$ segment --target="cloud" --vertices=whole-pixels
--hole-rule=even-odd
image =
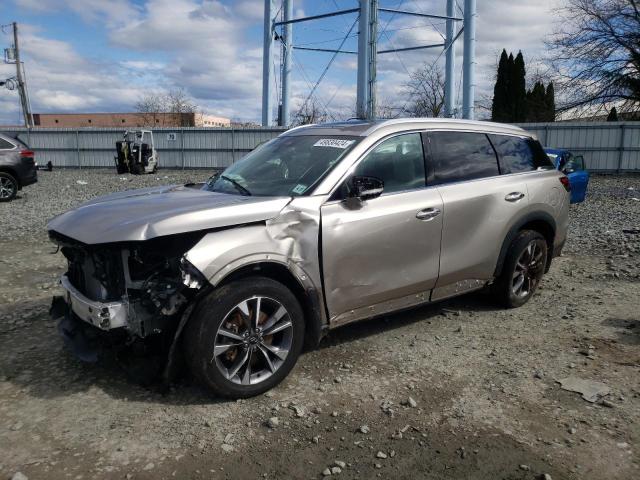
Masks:
[[[262,81],[262,30],[263,0],[147,0],[143,3],[132,0],[13,0],[19,7],[44,17],[62,11],[75,15],[83,22],[100,29],[110,42],[91,59],[80,53],[72,36],[65,41],[49,37],[46,21],[40,22],[42,29],[22,23],[22,42],[34,110],[131,110],[139,97],[149,90],[163,91],[182,86],[203,110],[240,119],[255,120],[260,117]],[[515,52],[523,50],[529,73],[544,69],[544,39],[552,30],[554,17],[550,12],[561,0],[518,2],[511,0],[478,1],[476,60],[476,98],[491,98],[497,57],[503,48]],[[436,60],[443,66],[444,59],[439,48],[385,54],[378,57],[378,99],[401,105],[405,100],[404,84],[408,81],[408,71]],[[380,15],[380,49],[402,48],[443,42],[444,21],[384,13]],[[352,55],[340,55],[317,91],[317,97],[335,114],[354,110],[357,58]],[[292,106],[299,108],[330,58],[328,54],[306,55],[295,53],[293,62],[301,63],[307,78],[303,78],[299,64],[294,67]],[[311,43],[342,36],[352,21],[341,17],[293,26],[296,43]],[[444,13],[444,2],[440,0],[411,1],[403,4],[402,8],[429,13]],[[318,3],[306,1],[296,5],[295,17],[328,12],[333,2]],[[6,113],[0,120],[16,118],[16,92],[0,91],[0,105]],[[460,82],[462,60],[462,42],[460,38],[457,49],[457,86]],[[355,49],[356,40],[351,38],[344,48]],[[338,47],[339,40],[315,46]],[[348,8],[347,1],[339,1],[340,8]],[[279,50],[276,42],[276,71]],[[396,6],[388,1],[383,6]]]

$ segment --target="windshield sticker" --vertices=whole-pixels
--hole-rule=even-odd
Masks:
[[[332,148],[345,149],[354,143],[355,140],[337,139],[320,139],[312,146],[317,147],[328,147]]]
[[[302,184],[298,184],[297,186],[293,188],[292,192],[296,194],[301,194],[305,192],[307,188],[307,185]]]

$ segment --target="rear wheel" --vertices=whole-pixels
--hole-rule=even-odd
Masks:
[[[545,238],[537,231],[526,230],[519,233],[517,237],[512,242],[507,254],[501,275],[494,285],[494,291],[499,301],[507,307],[512,308],[524,305],[534,294],[544,273],[547,259],[547,244]]]
[[[262,277],[251,277],[235,281],[214,291],[199,304],[187,327],[184,345],[187,360],[193,374],[203,386],[216,395],[234,398],[245,398],[265,392],[283,380],[294,366],[303,346],[304,332],[303,312],[295,296],[283,285],[271,279]]]
[[[6,202],[14,199],[17,194],[18,188],[18,183],[16,179],[10,174],[5,172],[0,172],[0,202]]]

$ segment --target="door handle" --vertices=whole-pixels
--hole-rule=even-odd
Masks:
[[[438,216],[441,212],[441,210],[437,208],[428,208],[421,210],[416,213],[416,218],[423,221],[429,221]]]
[[[505,200],[511,202],[515,202],[525,197],[525,194],[521,192],[513,192],[511,193],[510,193],[505,196]]]

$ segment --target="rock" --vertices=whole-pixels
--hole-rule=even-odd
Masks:
[[[230,445],[233,444],[235,436],[231,433],[229,433],[225,435],[224,442],[225,443]]]
[[[571,376],[557,381],[560,383],[562,389],[569,391],[580,393],[583,399],[591,403],[595,403],[602,397],[608,395],[611,391],[607,385],[603,383],[595,381],[583,379]]]
[[[28,477],[22,473],[20,472],[16,472],[11,478],[11,480],[28,480]]]
[[[519,467],[521,470],[528,471],[530,470],[530,467],[528,465],[522,464],[520,465],[519,466]]]
[[[572,427],[568,429],[568,433],[572,434],[572,435],[576,433],[577,431],[577,429]]]
[[[273,429],[277,428],[279,425],[279,418],[277,417],[271,417],[267,420],[266,425],[267,427]]]
[[[212,427],[212,423],[208,420],[205,420],[204,425],[207,427]]]
[[[222,450],[226,453],[230,453],[234,451],[235,450],[233,446],[229,444],[225,443],[224,442],[221,446]]]
[[[338,416],[338,412],[337,411],[333,411],[331,414],[331,416],[335,418],[336,417]]]
[[[385,459],[387,458],[387,454],[381,451],[378,451],[376,454],[376,458]]]
[[[320,437],[318,436],[314,436],[313,438],[312,436],[312,441],[314,444],[318,444],[319,442]]]
[[[332,475],[331,470],[329,468],[325,468],[322,472],[323,477],[324,476],[328,476]]]
[[[542,480],[552,480],[552,476],[550,474],[546,473],[544,475],[543,473]]]
[[[148,462],[143,468],[143,470],[148,471],[154,469],[155,467],[154,463]]]
[[[615,404],[612,402],[606,399],[603,399],[601,402],[602,405],[609,408],[615,408]]]
[[[346,468],[346,463],[343,461],[337,460],[334,462],[336,466],[340,467],[342,469]]]
[[[416,408],[417,407],[417,403],[415,399],[413,399],[410,395],[407,400],[407,402],[408,406],[412,408]]]
[[[303,407],[296,405],[292,405],[288,408],[292,409],[295,413],[296,417],[301,418],[305,416],[305,411]]]
[[[342,471],[342,469],[338,466],[333,466],[335,467],[331,467],[331,474],[336,475],[340,474]]]
[[[359,429],[359,432],[363,434],[368,434],[370,432],[370,428],[366,425],[362,425]]]

